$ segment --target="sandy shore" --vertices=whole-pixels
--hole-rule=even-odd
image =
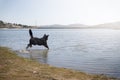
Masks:
[[[80,72],[73,70],[63,68],[59,68],[55,67],[45,64],[39,63],[36,61],[24,58],[18,56],[12,51],[7,48],[1,47],[0,48],[0,80],[119,80],[115,78],[111,78],[104,75],[93,75],[82,72]]]

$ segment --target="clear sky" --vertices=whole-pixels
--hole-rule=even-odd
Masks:
[[[0,20],[2,20],[8,22],[25,24],[30,25],[43,25],[58,24],[62,24],[64,25],[78,23],[80,24],[93,25],[104,23],[119,21],[120,21],[120,0],[0,0]]]

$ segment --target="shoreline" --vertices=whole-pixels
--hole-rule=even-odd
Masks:
[[[90,74],[74,70],[70,69],[54,67],[50,65],[46,64],[40,63],[34,60],[24,58],[19,56],[13,51],[5,47],[0,47],[0,80],[17,80],[21,79],[22,80],[40,80],[38,79],[45,80],[119,80],[117,79],[112,77],[108,77],[104,75],[101,75],[97,74],[99,75]]]

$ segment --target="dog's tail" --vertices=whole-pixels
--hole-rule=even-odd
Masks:
[[[29,29],[29,33],[31,38],[33,38],[33,34],[31,29]]]

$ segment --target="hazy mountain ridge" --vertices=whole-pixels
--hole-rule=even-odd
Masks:
[[[55,29],[53,28],[58,29],[72,29],[76,28],[74,29],[80,28],[89,27],[87,25],[79,24],[75,24],[65,25],[55,24],[53,25],[47,25],[39,26],[37,27],[41,29],[44,28],[48,29],[46,28],[50,29],[48,28]]]
[[[23,25],[23,24],[10,23],[2,22],[4,21],[0,20],[0,28],[31,28],[44,29],[100,29],[98,28],[103,29],[120,29],[120,22],[118,22],[106,23],[92,26],[90,26],[82,24],[76,24],[62,25],[58,24],[48,25],[34,26]]]
[[[120,29],[120,22],[112,22],[110,23],[106,23],[93,26],[90,27],[92,28],[102,28],[115,29]]]

